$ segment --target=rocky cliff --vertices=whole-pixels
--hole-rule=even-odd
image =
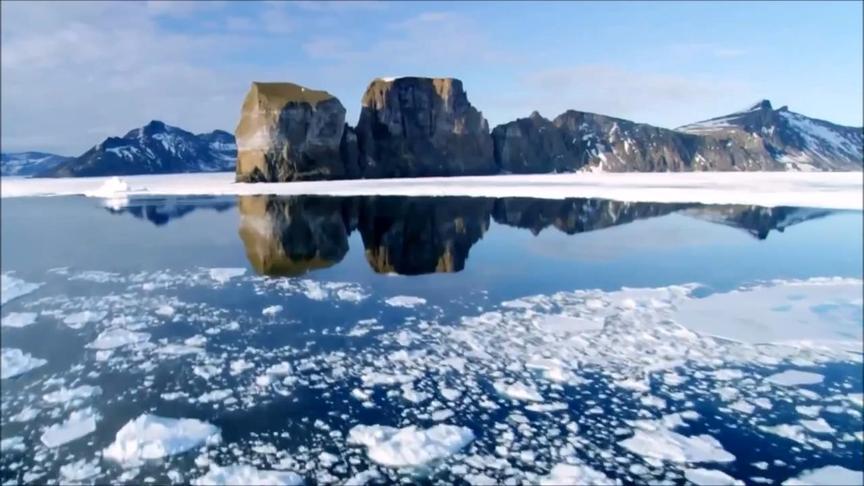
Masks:
[[[354,178],[359,175],[356,169],[356,161],[347,161],[342,158],[352,153],[353,134],[346,128],[344,107],[339,100],[325,91],[312,90],[292,83],[264,83],[254,82],[244,101],[240,118],[235,134],[238,151],[236,170],[238,182],[284,182],[306,180],[320,180]]]
[[[431,78],[404,77],[372,80],[362,99],[362,109],[357,128],[360,156],[360,168],[365,178],[446,176],[491,174],[496,172],[488,124],[480,112],[471,105],[460,81],[452,78]]]

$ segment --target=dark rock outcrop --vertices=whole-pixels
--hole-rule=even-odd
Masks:
[[[152,174],[224,171],[233,169],[236,153],[233,136],[226,132],[218,130],[211,132],[197,135],[155,120],[142,127],[130,131],[122,137],[110,137],[78,157],[67,160],[48,170],[35,174],[44,177],[79,177],[117,175]]]
[[[343,153],[350,157],[353,138],[346,132],[345,109],[339,100],[325,91],[312,90],[292,83],[264,83],[254,82],[244,101],[240,120],[235,132],[238,150],[236,172],[238,182],[278,182],[356,178],[359,174],[356,168],[356,160],[343,160]]]
[[[566,143],[564,132],[547,119],[535,111],[527,118],[521,118],[516,121],[497,126],[492,132],[496,165],[502,172],[524,174],[574,171],[586,163],[583,156],[570,144]]]
[[[393,79],[376,79],[368,87],[362,99],[362,109],[357,129],[360,152],[360,167],[364,177],[373,178],[445,176],[492,174],[496,172],[493,155],[493,147],[488,125],[482,114],[470,104],[460,81],[452,78],[430,78],[404,77]]]

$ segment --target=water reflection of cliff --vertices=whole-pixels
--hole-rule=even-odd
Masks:
[[[201,209],[209,209],[222,212],[235,206],[236,200],[232,197],[155,197],[151,198],[139,198],[126,201],[115,207],[105,207],[111,214],[129,214],[136,218],[150,222],[157,226],[163,226],[192,212]]]
[[[783,231],[788,226],[826,215],[828,211],[793,208],[769,208],[746,206],[709,206],[690,204],[633,203],[592,199],[547,200],[526,198],[401,197],[251,196],[238,198],[241,216],[240,235],[252,266],[260,273],[268,275],[295,275],[331,266],[343,259],[348,250],[348,237],[355,230],[359,231],[365,250],[366,259],[374,272],[410,275],[455,272],[464,269],[471,247],[484,237],[492,219],[498,224],[527,229],[536,235],[546,228],[553,227],[567,234],[574,234],[602,229],[643,219],[675,213],[743,229],[762,240],[773,230]]]

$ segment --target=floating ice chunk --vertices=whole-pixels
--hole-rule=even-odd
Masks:
[[[601,472],[585,465],[558,464],[553,467],[548,476],[540,478],[540,485],[562,485],[569,484],[576,485],[578,484],[603,486],[608,485],[616,485],[616,482]]]
[[[381,477],[380,473],[372,469],[369,469],[356,474],[347,480],[344,484],[346,486],[362,486],[375,479]]]
[[[192,481],[193,485],[201,486],[208,485],[256,485],[260,486],[301,485],[305,482],[303,477],[293,472],[269,470],[260,470],[248,465],[236,465],[221,467],[212,464],[210,470],[204,475]]]
[[[380,425],[357,425],[349,431],[348,443],[367,446],[367,456],[373,461],[386,466],[397,467],[418,466],[434,460],[445,458],[463,448],[474,439],[474,434],[469,428],[440,424],[425,430],[419,429],[415,426],[410,426],[399,429]]]
[[[399,295],[389,298],[385,300],[385,304],[389,306],[396,307],[413,308],[413,307],[426,304],[426,299],[420,297]]]
[[[536,404],[532,404],[525,407],[527,410],[539,413],[543,413],[559,411],[568,410],[568,405],[563,402],[550,402],[552,403]]]
[[[201,347],[182,344],[176,344],[173,343],[159,346],[156,350],[157,354],[176,355],[180,355],[202,353],[205,351]]]
[[[234,278],[243,276],[246,272],[246,268],[209,268],[209,274],[210,278],[221,284],[225,284],[230,280]]]
[[[0,305],[4,305],[8,302],[19,297],[26,295],[34,291],[43,285],[42,283],[30,283],[13,276],[11,272],[5,272],[0,275]]]
[[[629,451],[646,458],[669,461],[677,463],[694,462],[731,462],[735,460],[735,456],[726,451],[716,439],[708,435],[684,436],[670,430],[664,426],[660,425],[653,430],[636,429],[633,437],[624,440],[618,443]]]
[[[2,348],[0,351],[0,379],[5,379],[17,376],[46,364],[47,360],[36,358],[28,353],[16,348]]]
[[[279,305],[272,305],[274,306],[269,306],[263,309],[262,311],[262,315],[269,316],[273,316],[280,312],[282,312],[283,308],[283,306]]]
[[[791,386],[817,384],[822,382],[824,378],[822,375],[814,373],[800,371],[798,370],[788,370],[769,376],[766,380],[777,385],[786,386]]]
[[[203,347],[207,342],[207,338],[199,334],[191,337],[184,340],[184,344],[188,346],[197,347]]]
[[[86,459],[81,459],[77,461],[61,466],[59,472],[64,483],[82,481],[97,475],[101,474],[101,469],[99,466],[99,459],[97,458],[88,462]]]
[[[185,452],[185,451],[205,445],[216,445],[222,440],[219,428],[211,424],[195,419],[176,419],[144,414],[127,423],[117,432],[115,441],[102,452],[104,457],[118,462],[127,467],[139,464],[145,460],[156,459]]]
[[[98,414],[88,407],[84,409],[71,412],[68,418],[63,422],[47,427],[41,436],[41,442],[46,446],[50,448],[54,448],[85,436],[95,431],[96,427],[96,423],[99,418]]]
[[[12,312],[3,317],[0,322],[0,326],[12,328],[22,328],[34,324],[38,315],[37,313],[27,312],[20,313],[16,312]]]
[[[102,350],[112,349],[128,345],[146,341],[151,337],[149,333],[135,332],[120,328],[115,328],[101,332],[94,341],[86,345],[87,348]]]
[[[415,379],[413,376],[405,374],[389,374],[374,372],[367,372],[362,375],[361,378],[363,385],[367,387],[379,385],[387,385],[402,384],[411,382]]]
[[[23,438],[19,436],[15,436],[0,440],[0,452],[5,453],[16,451],[20,452],[25,450],[26,448]]]
[[[62,322],[72,329],[81,329],[86,323],[100,321],[106,317],[107,313],[103,311],[91,311],[87,310],[67,315]]]
[[[123,179],[116,176],[112,176],[104,181],[99,187],[93,190],[84,192],[85,197],[112,198],[122,196],[130,191],[130,185]]]
[[[493,384],[496,391],[501,394],[515,400],[542,402],[544,399],[534,387],[518,382],[508,384],[502,381],[498,381]]]
[[[29,406],[25,406],[20,412],[10,417],[10,420],[17,422],[28,422],[36,417],[41,413],[40,409]]]
[[[82,400],[93,396],[101,394],[101,388],[97,386],[85,385],[81,385],[74,388],[62,388],[53,392],[47,393],[43,395],[43,400],[48,403],[55,404],[69,404],[74,401]]]
[[[242,373],[245,371],[254,367],[254,364],[247,361],[241,358],[242,359],[235,360],[230,363],[230,371],[231,375],[237,375]]]
[[[859,485],[864,484],[864,472],[848,469],[840,466],[832,465],[806,471],[794,478],[785,481],[783,485],[793,486],[806,485],[829,485],[833,486],[846,485]]]
[[[457,399],[461,396],[461,392],[459,390],[451,388],[441,387],[439,391],[442,397],[449,401],[453,401]]]
[[[721,369],[713,372],[714,378],[719,381],[727,381],[740,379],[744,376],[742,370],[732,369]]]
[[[175,314],[175,310],[173,306],[167,305],[162,305],[155,310],[155,314],[166,317],[171,317]]]
[[[745,414],[751,414],[755,410],[755,406],[743,400],[739,400],[728,405],[729,408]]]
[[[224,389],[220,390],[216,390],[205,393],[198,397],[197,401],[201,403],[219,402],[231,396],[233,392],[229,389]]]
[[[819,418],[815,420],[801,420],[800,422],[804,427],[812,432],[820,434],[832,434],[836,432],[836,430],[822,418]]]
[[[701,468],[695,468],[691,469],[685,469],[684,474],[686,479],[695,485],[704,486],[725,486],[744,485],[745,483],[732,477],[721,471]]]

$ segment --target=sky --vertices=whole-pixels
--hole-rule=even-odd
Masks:
[[[109,136],[118,136],[155,118],[196,133],[219,129],[234,131],[244,97],[252,81],[288,81],[335,94],[347,109],[347,122],[354,125],[359,117],[360,98],[371,80],[377,77],[412,75],[461,78],[471,103],[483,112],[492,127],[538,111],[549,119],[569,109],[601,113],[670,128],[739,110],[763,98],[800,113],[846,125],[861,126],[864,108],[862,2],[553,2],[217,2],[5,2],[0,3],[0,116],[0,147],[4,152],[36,150],[76,156]]]

